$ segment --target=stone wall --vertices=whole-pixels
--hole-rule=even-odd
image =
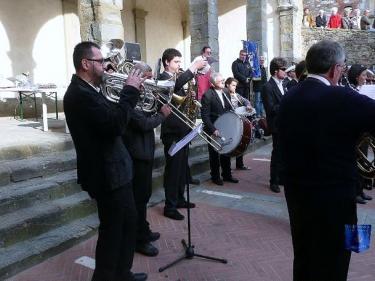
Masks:
[[[333,7],[338,7],[339,11],[339,13],[343,14],[344,7],[348,6],[352,6],[354,8],[358,8],[362,10],[367,9],[373,9],[374,7],[374,1],[372,0],[303,0],[303,4],[305,8],[306,7],[310,9],[312,15],[315,16],[318,14],[319,10],[323,9],[325,11],[329,14],[330,14],[330,9]]]
[[[347,63],[350,65],[354,63],[359,63],[371,67],[375,64],[375,32],[362,31],[358,30],[329,29],[308,28],[302,28],[302,47],[303,57],[305,57],[307,51],[310,46],[319,41],[324,39],[328,39],[337,41],[341,43],[344,47],[347,53]]]

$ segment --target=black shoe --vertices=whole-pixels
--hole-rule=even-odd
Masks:
[[[361,195],[358,195],[356,198],[356,203],[361,204],[366,204],[366,201],[363,199]]]
[[[233,177],[229,177],[231,178],[223,178],[223,181],[234,183],[238,183],[239,181],[239,180]]]
[[[136,247],[135,251],[142,254],[146,256],[152,257],[158,255],[159,252],[158,249],[149,242],[147,243],[137,244]]]
[[[236,167],[237,170],[251,170],[251,168],[246,166],[241,166],[243,167]]]
[[[159,239],[160,237],[160,233],[158,232],[149,232],[149,234],[147,238],[147,239],[149,242],[153,242]]]
[[[362,191],[361,197],[365,200],[372,200],[372,197],[368,195],[363,192]]]
[[[183,201],[183,202],[177,204],[177,208],[189,208],[187,207],[191,208],[195,208],[196,205],[195,204],[190,202],[189,205],[187,201]]]
[[[200,184],[200,180],[198,179],[191,178],[189,181],[189,184],[198,185]]]
[[[146,273],[130,273],[132,274],[131,281],[143,281],[147,280],[147,276],[148,277]]]
[[[368,184],[364,184],[364,189],[371,190],[373,189],[373,187],[372,183]]]
[[[164,216],[175,220],[183,220],[184,218],[184,216],[176,210],[164,210]]]
[[[276,193],[280,193],[280,189],[278,185],[276,184],[271,184],[270,186],[270,190]]]
[[[223,184],[223,180],[219,178],[217,179],[212,179],[212,182],[216,184],[217,185],[218,185],[222,186]]]

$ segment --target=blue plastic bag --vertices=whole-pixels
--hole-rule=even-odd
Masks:
[[[348,250],[358,253],[362,252],[370,248],[371,229],[371,225],[345,225],[345,248]]]

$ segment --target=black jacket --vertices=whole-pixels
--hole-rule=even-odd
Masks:
[[[214,123],[218,117],[219,117],[224,113],[232,109],[230,102],[230,95],[224,91],[223,92],[227,98],[223,96],[225,107],[223,107],[220,99],[214,89],[210,88],[207,92],[205,92],[202,98],[201,103],[202,104],[201,111],[201,117],[204,125],[204,129],[207,134],[212,135],[215,130]]]
[[[326,27],[327,25],[327,17],[325,15],[322,17],[319,15],[318,15],[315,20],[316,22],[316,27]]]
[[[100,93],[96,92],[90,85],[74,74],[63,100],[66,119],[75,147],[77,156],[77,167],[78,181],[84,190],[88,191],[93,197],[103,192],[125,186],[132,180],[132,161],[128,152],[121,138],[129,119],[131,109],[135,106],[139,96],[139,91],[133,87],[129,86],[125,86],[121,93],[121,96],[118,104],[111,103]]]
[[[185,135],[189,133],[190,129],[187,125],[183,123],[180,119],[173,114],[170,114],[165,120],[162,124],[161,129],[161,138],[164,144],[170,143],[181,140]],[[189,69],[181,74],[179,76],[176,82],[174,90],[175,93],[181,96],[185,96],[186,94],[183,88],[184,84],[193,79],[194,75]],[[168,73],[164,71],[159,77],[160,80],[167,80],[171,78],[171,77]]]
[[[375,101],[348,88],[336,86],[328,86],[315,78],[308,78],[292,88],[282,99],[279,111],[280,148],[283,160],[285,178],[288,183],[308,185],[315,187],[317,193],[319,186],[340,186],[338,198],[351,196],[354,200],[357,175],[355,146],[361,134],[365,132],[375,132]],[[321,190],[323,198],[328,190]]]
[[[286,87],[288,91],[294,86],[298,84],[298,83],[299,82],[294,79],[290,80],[285,86]]]
[[[277,117],[279,109],[279,106],[282,98],[282,94],[273,78],[271,77],[267,83],[263,86],[261,94],[262,99],[266,114],[267,123],[270,133],[276,133],[278,132],[277,125]],[[284,88],[284,93],[286,93],[286,91]]]
[[[250,63],[247,61],[243,62],[242,60],[238,59],[236,59],[232,64],[232,71],[234,78],[238,80],[239,82],[237,86],[237,87],[242,88],[248,88],[250,84],[246,82],[247,78],[252,78],[253,74],[253,72]]]
[[[261,80],[253,80],[253,91],[256,92],[261,92],[262,88],[267,82],[267,72],[264,66],[260,66],[261,74]]]
[[[142,160],[154,160],[155,143],[155,139],[154,128],[158,127],[164,120],[166,118],[160,113],[152,115],[149,113],[138,110],[133,110],[131,116],[128,126],[123,137],[124,142],[130,153],[133,159]]]

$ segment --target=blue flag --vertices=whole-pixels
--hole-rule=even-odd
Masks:
[[[242,40],[243,44],[243,49],[247,51],[248,55],[248,58],[247,58],[249,62],[252,67],[253,73],[253,77],[261,77],[260,65],[259,61],[258,52],[258,46],[256,42]]]
[[[358,253],[362,252],[370,248],[371,229],[371,225],[345,225],[345,248],[348,250]]]

